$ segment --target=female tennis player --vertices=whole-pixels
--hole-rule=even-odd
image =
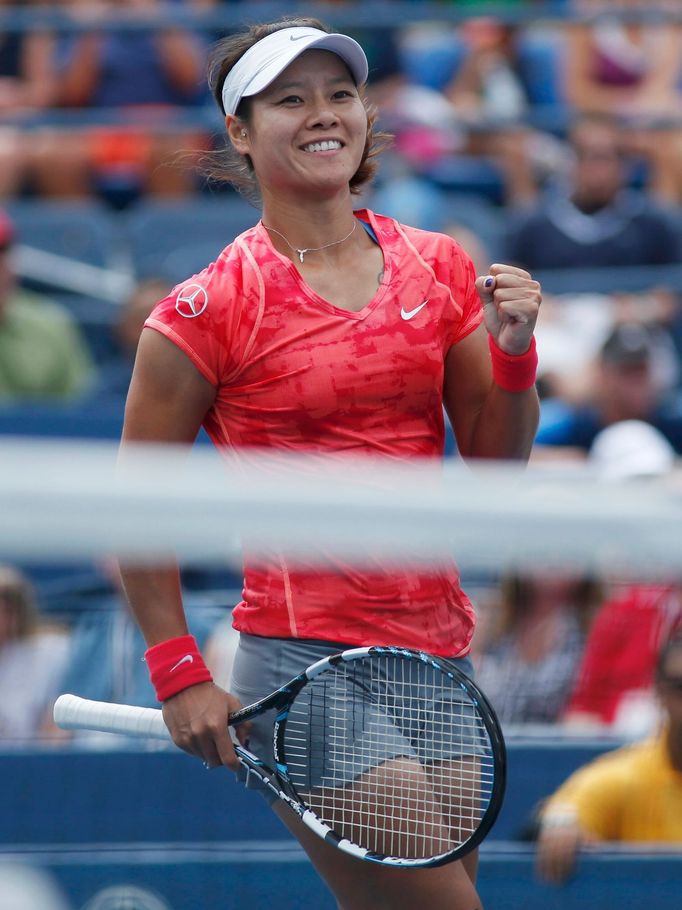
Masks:
[[[444,442],[443,405],[451,419],[460,453],[466,459],[528,459],[538,419],[533,331],[541,298],[539,286],[526,271],[497,263],[478,279],[465,252],[447,236],[414,229],[368,210],[353,211],[353,197],[373,176],[379,143],[373,132],[374,117],[363,99],[368,65],[361,47],[347,35],[330,34],[318,20],[297,19],[255,26],[220,42],[212,59],[208,80],[226,121],[229,180],[257,188],[262,204],[262,220],[230,243],[213,263],[178,287],[154,309],[142,333],[126,408],[122,450],[134,442],[192,443],[202,424],[217,447],[234,453],[252,448],[298,452],[362,454],[397,459],[442,457]],[[227,713],[269,693],[317,659],[346,647],[387,644],[415,648],[457,660],[465,668],[475,618],[455,570],[361,569],[337,563],[334,571],[276,558],[245,561],[243,599],[233,612],[240,637],[230,694],[215,686],[186,625],[176,567],[122,569],[126,592],[149,646],[146,658],[167,725],[176,744],[211,766],[239,767],[227,729]],[[343,910],[396,910],[425,904],[433,910],[472,910],[481,906],[474,884],[476,855],[437,868],[396,870],[348,857],[308,831],[279,800],[273,808],[301,842]],[[260,756],[268,750],[272,724],[255,721],[249,733],[249,748]]]

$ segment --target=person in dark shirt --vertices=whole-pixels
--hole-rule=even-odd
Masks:
[[[99,4],[100,18],[94,16],[90,2],[71,0],[67,8],[78,28],[62,36],[55,52],[56,89],[55,104],[59,107],[103,114],[105,122],[82,131],[52,129],[43,131],[34,154],[37,184],[44,195],[63,197],[87,197],[98,194],[113,204],[122,207],[140,195],[173,196],[192,194],[197,188],[196,176],[183,163],[210,146],[210,138],[200,124],[183,124],[181,114],[189,114],[207,101],[202,82],[204,56],[208,45],[200,33],[164,20],[161,0],[104,0]],[[119,13],[158,23],[158,28],[121,29],[101,27],[100,17]],[[106,116],[112,112],[124,113],[129,124],[106,123]]]
[[[607,116],[589,116],[578,120],[568,139],[574,156],[574,167],[566,186],[549,189],[537,205],[523,214],[513,213],[507,243],[507,257],[525,268],[537,270],[670,264],[680,261],[679,231],[669,213],[643,192],[636,192],[629,188],[629,168],[622,147],[620,128]]]

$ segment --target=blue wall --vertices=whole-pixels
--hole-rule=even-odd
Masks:
[[[254,839],[258,840],[285,839],[289,837],[264,802],[238,785],[229,771],[220,769],[207,773],[198,761],[170,747],[157,751],[99,751],[71,748],[55,751],[10,752],[0,755],[0,844],[52,844],[180,841],[186,843]],[[508,787],[504,805],[490,839],[518,840],[538,801],[549,794],[574,769],[615,743],[601,740],[567,744],[561,741],[508,741]]]
[[[187,849],[126,845],[117,850],[106,849],[82,853],[66,850],[22,856],[54,875],[76,910],[101,889],[132,884],[161,896],[172,910],[229,910],[235,908],[298,910],[303,907],[319,910],[335,910],[335,904],[299,849],[280,842],[274,844],[252,842]],[[639,852],[609,852],[582,855],[575,875],[565,886],[557,887],[541,884],[534,877],[532,847],[499,844],[499,849],[490,843],[482,849],[477,886],[486,910],[640,910],[650,907],[659,910],[681,910],[682,856],[669,853],[651,855]]]
[[[48,870],[56,877],[77,910],[98,891],[110,885],[134,884],[157,893],[167,901],[171,910],[208,910],[247,906],[256,910],[276,904],[282,910],[304,906],[331,910],[335,907],[297,846],[261,799],[238,786],[229,771],[205,772],[198,761],[175,751],[98,751],[68,748],[52,752],[13,752],[0,755],[0,860],[17,856]],[[650,905],[658,910],[679,910],[682,905],[682,854],[615,851],[583,854],[576,877],[564,887],[554,888],[538,883],[533,874],[533,846],[514,841],[530,817],[533,807],[578,765],[615,744],[603,741],[578,743],[513,741],[509,743],[509,783],[506,802],[497,824],[481,851],[479,886],[486,910],[572,910],[579,907],[591,910],[639,910]]]

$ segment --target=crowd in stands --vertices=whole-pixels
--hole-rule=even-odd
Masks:
[[[507,1],[510,16],[500,20],[476,15],[476,2],[442,2],[468,12],[462,19],[344,28],[362,41],[370,58],[369,97],[379,110],[379,125],[395,135],[376,186],[358,202],[419,227],[448,232],[468,250],[481,274],[491,261],[511,262],[537,274],[546,292],[537,329],[541,421],[532,463],[586,462],[608,479],[664,475],[678,469],[682,446],[682,17],[678,3],[653,0]],[[246,229],[259,215],[233,192],[201,176],[201,156],[216,149],[219,125],[204,83],[204,60],[217,29],[202,25],[201,14],[229,7],[240,17],[242,4],[214,0],[66,0],[51,6],[68,14],[73,27],[59,28],[40,15],[50,4],[25,1],[21,9],[36,7],[36,26],[0,31],[0,409],[49,404],[123,407],[142,323],[156,302],[180,279],[211,259],[181,214],[209,205]],[[557,567],[497,579],[481,592],[474,653],[478,679],[507,728],[548,724],[569,734],[588,730],[628,737],[655,736],[660,724],[672,732],[579,772],[547,803],[540,824],[540,873],[552,882],[566,879],[579,846],[597,839],[682,840],[681,683],[682,582],[641,583],[579,575]],[[42,620],[29,576],[9,565],[0,571],[0,748],[34,737],[59,737],[49,721],[51,700],[62,690],[106,700],[156,705],[141,657],[144,647],[114,578],[98,569],[100,587],[85,610],[66,611],[66,624],[55,623],[46,602]],[[87,295],[23,268],[16,249],[41,245],[22,231],[25,210],[37,206],[83,205],[120,227],[120,244],[105,268],[127,275],[115,300],[94,289]],[[640,837],[641,827],[595,822],[621,815],[622,781],[664,781],[676,801],[678,824]],[[200,603],[192,616],[217,680],[227,681],[234,642],[221,611]],[[131,217],[159,205],[169,252],[151,268],[139,267]],[[197,14],[190,28],[165,21],[169,4]],[[101,28],[102,16],[137,16],[141,28]],[[105,335],[94,347],[81,296]],[[329,21],[337,8],[352,9],[352,4],[328,3]],[[19,6],[0,0],[0,14]]]

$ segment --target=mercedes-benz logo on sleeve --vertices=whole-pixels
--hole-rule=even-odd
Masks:
[[[208,304],[208,295],[205,289],[201,285],[192,283],[184,286],[180,291],[176,298],[175,308],[180,315],[186,318],[193,318],[199,316],[206,308]]]

